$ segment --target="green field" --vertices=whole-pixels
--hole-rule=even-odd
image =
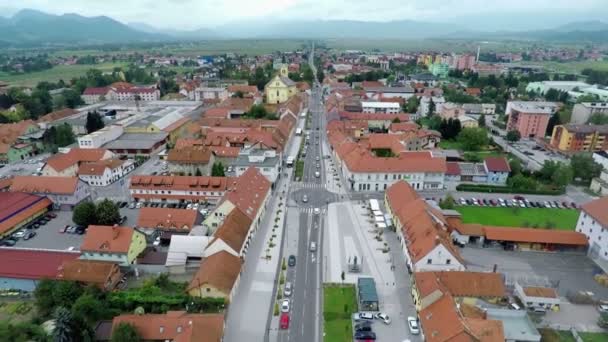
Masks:
[[[541,341],[546,342],[574,342],[576,341],[574,337],[570,331],[564,331],[549,329],[538,329],[541,334]]]
[[[102,71],[111,71],[115,67],[122,67],[126,65],[125,63],[102,63],[104,64],[86,65],[59,65],[47,70],[23,74],[12,75],[0,71],[0,80],[7,82],[11,85],[16,86],[34,87],[38,82],[43,81],[56,82],[62,79],[67,82],[73,78],[84,75],[89,69],[98,69]]]
[[[486,225],[516,227],[535,227],[542,228],[553,227],[559,230],[574,230],[579,216],[579,211],[572,209],[540,208],[521,208],[499,207],[459,206],[458,206],[456,210],[461,213],[462,217],[463,223],[477,223]]]
[[[331,342],[348,342],[352,341],[352,322],[351,317],[352,313],[357,311],[357,306],[355,288],[353,285],[346,285],[342,286],[334,285],[324,285],[324,304],[323,308],[324,326],[324,341]]]
[[[608,341],[608,333],[603,332],[603,333],[582,332],[578,332],[580,336],[584,342],[603,342]]]
[[[584,69],[588,68],[596,70],[604,71],[608,71],[608,60],[601,61],[586,61],[560,62],[544,62],[539,64],[548,70],[557,72],[566,73],[574,73],[578,74]]]
[[[487,149],[489,150],[473,151],[464,151],[465,158],[468,155],[476,155],[479,160],[482,160],[487,157],[509,157],[501,151],[493,149]],[[450,149],[463,151],[464,150],[461,143],[455,140],[443,140],[439,142],[439,147],[443,149]]]

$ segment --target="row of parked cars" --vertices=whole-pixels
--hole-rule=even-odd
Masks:
[[[145,202],[131,202],[128,206],[129,209],[139,209],[143,207],[164,208],[188,209],[193,210],[199,210],[204,204],[195,203],[189,202],[191,203],[167,203]],[[121,208],[123,207],[119,205]]]
[[[476,206],[494,206],[509,207],[532,208],[548,208],[571,209],[576,209],[579,207],[573,202],[569,203],[565,201],[560,202],[558,201],[531,201],[521,196],[516,196],[512,199],[504,199],[500,198],[496,199],[489,199],[465,198],[461,197],[459,200],[459,204],[463,206],[469,205]]]
[[[363,341],[376,340],[376,335],[373,329],[373,323],[378,320],[382,322],[387,325],[391,323],[390,317],[385,313],[380,312],[378,313],[363,312],[353,313],[352,318],[354,322],[354,339],[358,341]]]
[[[19,239],[27,240],[31,239],[37,235],[36,230],[45,225],[53,219],[57,217],[57,215],[51,212],[31,222],[25,227],[15,232],[11,236],[0,241],[0,246],[14,246]]]

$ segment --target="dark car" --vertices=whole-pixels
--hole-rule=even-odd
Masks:
[[[365,331],[372,331],[372,323],[370,322],[365,321],[357,324],[356,324],[354,328],[356,332]]]
[[[567,209],[570,207],[567,202],[564,201],[561,203],[564,208]]]
[[[127,202],[121,202],[119,206],[121,208],[123,208],[127,206]]]
[[[374,332],[368,331],[357,331],[359,332],[355,332],[354,338],[357,339],[363,339],[374,340],[376,339],[376,335]]]
[[[39,223],[35,223],[34,225],[33,223],[33,228],[36,229],[37,229],[41,226],[40,225]]]
[[[127,217],[126,216],[122,216],[119,222],[121,224],[123,224],[127,219]]]
[[[522,200],[522,201],[526,199],[522,196],[516,195],[518,196],[514,196],[514,199],[518,200]]]
[[[86,227],[82,226],[78,226],[76,227],[75,228],[74,234],[75,233],[79,235],[83,235],[86,231]]]
[[[8,238],[1,241],[0,242],[0,246],[14,246],[16,244],[16,240]]]
[[[38,226],[42,225],[45,225],[49,222],[46,220],[40,219],[42,220],[40,220],[36,223],[40,225]]]
[[[54,218],[58,217],[57,216],[57,214],[51,212],[47,214],[47,217]]]
[[[488,206],[490,203],[487,199],[483,199],[483,201],[484,205]]]
[[[296,257],[294,255],[290,255],[288,259],[288,265],[291,267],[295,266],[296,262]]]
[[[577,209],[577,207],[576,203],[572,202],[571,201],[571,206],[573,209]]]
[[[29,231],[24,235],[23,239],[26,240],[28,240],[34,237],[37,233],[34,231]]]

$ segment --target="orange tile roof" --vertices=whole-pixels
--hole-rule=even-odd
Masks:
[[[96,162],[101,160],[108,151],[109,150],[96,148],[92,149],[73,148],[67,153],[57,153],[47,160],[47,165],[53,168],[55,171],[60,172],[66,169],[71,166],[84,162]]]
[[[211,108],[205,111],[203,115],[206,118],[217,118],[221,119],[225,118],[229,118],[229,114],[230,110],[229,108],[221,107],[217,108]]]
[[[210,162],[212,156],[212,152],[209,148],[189,147],[182,147],[184,148],[170,150],[167,157],[167,161],[175,163],[206,164]]]
[[[38,213],[44,212],[52,204],[51,200],[46,197],[42,197],[25,193],[0,192],[0,234],[4,234],[28,218]]]
[[[483,228],[486,239],[500,241],[538,243],[557,244],[586,246],[588,241],[585,235],[581,233],[572,231],[551,230],[545,229],[524,228],[508,227],[484,226]]]
[[[271,182],[254,167],[250,167],[230,185],[230,189],[226,194],[225,199],[232,203],[251,219],[253,220],[264,203],[265,200],[270,191]]]
[[[15,176],[9,191],[19,192],[46,194],[44,193],[52,194],[60,194],[71,195],[75,193],[79,180],[77,177],[58,177],[36,176]]]
[[[455,297],[504,297],[506,294],[506,289],[504,285],[504,281],[502,275],[498,273],[459,271],[452,271],[448,272],[432,272],[439,282],[444,285],[447,290]]]
[[[209,285],[227,294],[230,294],[240,274],[241,268],[241,259],[225,251],[220,251],[202,260],[199,269],[191,281],[188,287],[188,290],[197,289],[205,285]]]
[[[503,325],[501,321],[475,318],[465,318],[464,323],[467,327],[471,333],[478,341],[483,342],[504,342],[505,340]]]
[[[58,272],[57,278],[59,279],[99,285],[103,288],[105,288],[109,279],[117,272],[121,272],[119,270],[118,264],[110,262],[95,261],[91,260],[75,259],[63,263]]]
[[[258,90],[256,86],[244,85],[231,85],[226,89],[231,93],[235,93],[240,91],[241,92],[245,94],[249,93],[251,94],[255,94],[259,91]]]
[[[140,210],[137,223],[137,227],[146,228],[163,229],[167,229],[179,231],[190,231],[196,222],[198,215],[196,210],[165,208],[142,207]]]
[[[447,169],[446,160],[443,158],[433,156],[431,152],[427,151],[421,153],[417,152],[403,152],[397,157],[376,157],[369,151],[360,146],[346,155],[340,155],[341,159],[345,162],[348,168],[352,172],[364,172],[369,173],[380,172],[385,173],[408,172],[424,172],[445,173]]]
[[[7,153],[9,148],[11,144],[15,143],[18,137],[24,134],[30,126],[35,125],[35,123],[31,120],[24,120],[17,123],[0,124],[0,146],[3,146],[0,149],[0,153]]]
[[[214,234],[213,239],[208,245],[212,245],[215,241],[220,240],[224,242],[237,253],[241,253],[240,252],[245,243],[253,220],[238,208],[235,208],[229,213]]]
[[[131,176],[130,189],[169,190],[183,190],[189,192],[199,192],[204,191],[223,192],[227,190],[228,186],[228,182],[233,178],[223,177],[197,176],[160,176],[138,175]]]
[[[608,227],[608,197],[601,197],[601,198],[585,203],[582,207],[583,211],[595,219],[598,223],[604,227]]]
[[[112,159],[96,162],[89,162],[81,164],[78,170],[78,175],[103,175],[106,169],[114,170],[124,164],[124,161],[119,159]]]
[[[88,228],[81,246],[81,251],[112,253],[127,253],[131,245],[134,229],[130,227],[97,226],[92,225],[88,227]]]
[[[553,298],[558,298],[558,295],[555,289],[551,288],[541,287],[522,287],[523,291],[526,296],[532,297]]]
[[[234,158],[238,157],[241,148],[237,147],[229,147],[213,146],[208,148],[218,157],[230,158]]]
[[[416,131],[420,128],[420,126],[414,122],[401,122],[397,123],[391,123],[390,128],[391,131],[395,132],[399,132]]]
[[[189,314],[184,311],[169,311],[165,314],[146,314],[142,315],[130,314],[125,314],[114,317],[112,324],[112,329],[115,330],[120,323],[126,323],[134,326],[143,340],[155,340],[179,342],[221,342],[224,328],[224,316],[221,314]]]

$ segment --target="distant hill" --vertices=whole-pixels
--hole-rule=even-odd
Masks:
[[[161,34],[169,36],[178,39],[190,40],[205,39],[213,39],[220,38],[218,34],[214,30],[201,28],[203,29],[192,30],[188,31],[184,30],[160,29],[148,24],[140,22],[134,22],[127,25],[136,30],[153,34]]]
[[[135,30],[115,20],[105,16],[93,17],[86,17],[75,14],[53,15],[38,11],[26,9],[16,13],[13,17],[0,21],[0,41],[18,44],[53,43],[102,43],[119,42],[150,41],[167,39],[167,36],[152,34]]]
[[[592,32],[603,31],[608,31],[608,23],[600,21],[583,21],[579,22],[574,22],[563,25],[554,29],[557,31],[567,32],[572,31],[583,31],[581,32],[588,31]]]

